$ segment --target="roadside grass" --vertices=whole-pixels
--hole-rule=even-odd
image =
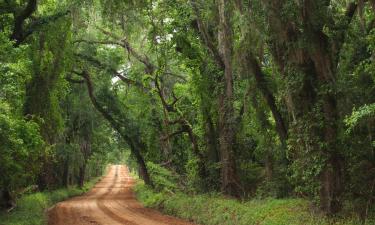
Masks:
[[[56,203],[62,201],[71,197],[80,195],[86,192],[94,186],[100,178],[100,177],[93,179],[85,184],[83,188],[72,187],[45,192],[38,192],[30,194],[25,195],[18,199],[16,208],[9,213],[4,212],[0,212],[0,225],[41,225],[46,223],[46,218],[45,211],[50,207]]]
[[[253,200],[242,202],[237,200],[224,198],[218,194],[204,195],[189,195],[178,192],[174,194],[169,191],[160,192],[156,192],[143,184],[142,182],[138,182],[134,189],[138,199],[147,207],[155,208],[160,210],[167,214],[195,222],[203,225],[357,225],[362,224],[356,216],[352,215],[338,216],[334,218],[328,218],[316,213],[312,213],[311,205],[307,200],[294,198],[284,199],[275,199]],[[375,220],[367,220],[366,225],[375,224]]]

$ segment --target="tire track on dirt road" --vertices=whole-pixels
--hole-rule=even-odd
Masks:
[[[120,225],[124,224],[129,225],[193,225],[192,223],[168,216],[162,214],[156,210],[144,208],[136,199],[132,189],[134,181],[130,175],[127,166],[116,165],[110,167],[107,175],[101,179],[101,181],[96,184],[93,189],[84,195],[77,197],[71,199],[57,204],[49,211],[48,220],[48,225]]]

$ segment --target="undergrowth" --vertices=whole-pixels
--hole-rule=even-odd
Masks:
[[[354,216],[344,216],[333,218],[328,218],[316,213],[311,212],[311,205],[307,200],[290,198],[288,199],[274,199],[252,200],[245,202],[226,198],[218,194],[194,195],[188,195],[180,192],[175,194],[165,191],[161,192],[157,192],[140,182],[135,186],[135,191],[139,200],[147,207],[155,208],[161,210],[166,214],[192,221],[203,225],[356,225],[363,224]],[[366,225],[375,224],[375,220],[367,220]]]
[[[18,199],[16,208],[9,213],[4,212],[0,212],[0,225],[38,225],[45,224],[46,218],[45,211],[54,204],[61,201],[74,196],[80,195],[86,192],[93,187],[95,183],[100,179],[96,178],[86,183],[83,188],[73,187],[51,191],[45,192],[38,192],[30,194],[25,195]]]

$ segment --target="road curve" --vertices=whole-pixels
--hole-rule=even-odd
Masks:
[[[135,182],[130,175],[127,167],[122,165],[114,165],[109,168],[108,174],[104,177],[95,185],[93,189],[84,195],[70,199],[66,201],[57,204],[48,212],[48,224],[51,225],[135,225],[193,225],[193,224],[176,218],[164,215],[155,210],[144,208],[136,199],[134,194],[131,189]]]

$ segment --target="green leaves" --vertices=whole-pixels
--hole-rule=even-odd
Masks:
[[[345,123],[348,127],[348,131],[349,131],[355,128],[355,127],[370,121],[372,121],[374,120],[375,112],[375,103],[367,105],[366,104],[362,106],[357,109],[354,109],[351,115],[346,117],[344,121]]]
[[[0,178],[0,188],[10,188],[12,189],[22,187],[29,184],[32,184],[34,176],[38,170],[38,160],[42,153],[44,143],[39,133],[39,128],[37,124],[31,121],[27,121],[12,114],[9,106],[5,103],[0,101],[0,141],[2,144],[0,147],[0,171],[2,171],[2,175]]]

